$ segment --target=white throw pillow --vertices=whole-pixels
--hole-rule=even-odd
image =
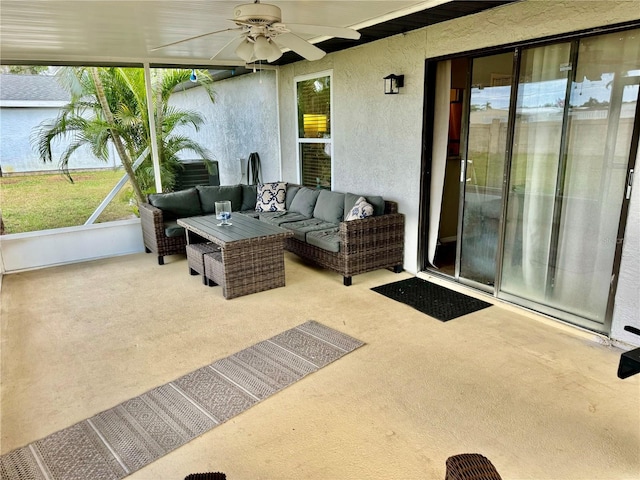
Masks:
[[[257,190],[256,211],[261,212],[285,211],[285,200],[287,183],[280,182],[259,184]]]
[[[366,218],[373,215],[373,208],[371,204],[367,203],[365,197],[359,197],[354,206],[349,212],[345,220],[347,221]]]

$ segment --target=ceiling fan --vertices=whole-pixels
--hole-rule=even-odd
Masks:
[[[352,39],[356,40],[360,38],[360,33],[354,29],[328,26],[296,24],[282,24],[281,11],[278,6],[267,4],[263,4],[258,0],[251,4],[238,5],[234,9],[234,22],[236,27],[202,34],[159,46],[150,50],[153,51],[208,36],[230,31],[236,31],[240,34],[229,42],[213,56],[212,60],[218,57],[227,58],[232,52],[247,63],[265,60],[273,63],[283,55],[282,48],[288,48],[306,59],[311,61],[320,59],[325,55],[324,51],[297,35],[293,31],[315,35]]]

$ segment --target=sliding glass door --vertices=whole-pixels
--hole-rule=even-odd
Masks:
[[[640,79],[640,44],[636,32],[630,32],[591,37],[574,44],[567,43],[523,50],[520,70],[506,222],[501,287],[501,292],[513,295],[604,325],[614,264],[621,207],[624,199]]]
[[[500,218],[502,210],[503,179],[507,141],[507,131],[511,93],[511,83],[513,64],[513,53],[508,53],[473,59],[472,67],[467,145],[463,187],[462,231],[460,245],[460,277],[492,289],[495,281],[497,248],[500,234]]]
[[[442,207],[441,220],[455,214],[458,219],[455,279],[493,293],[498,297],[598,331],[607,332],[611,318],[628,205],[640,133],[640,30],[636,29],[517,48],[497,54],[456,59],[449,63],[467,68],[466,87],[463,91],[464,105],[461,121],[460,176],[430,179],[437,182],[459,182],[460,192],[459,208]],[[434,147],[431,160],[432,175],[439,171],[435,163],[448,161]],[[461,74],[451,67],[451,86]],[[444,228],[439,229],[438,243],[443,244]],[[442,259],[433,266],[442,272]]]
[[[561,152],[565,115],[564,104],[570,79],[570,66],[571,43],[565,43],[525,50],[522,55],[518,84],[513,146],[508,194],[501,290],[537,302],[546,302],[549,287],[553,284],[554,269],[550,268],[550,264],[556,253],[553,246],[557,244],[557,233],[554,229],[557,214],[556,203],[561,201],[561,177],[566,165],[561,159]]]

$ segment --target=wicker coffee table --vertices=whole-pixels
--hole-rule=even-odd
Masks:
[[[284,262],[284,240],[294,234],[290,231],[280,228],[242,214],[233,214],[232,225],[218,226],[219,220],[213,215],[179,219],[178,224],[185,228],[187,244],[202,242],[202,238],[221,247],[219,252],[204,254],[204,271],[210,285],[217,284],[222,285],[224,298],[229,299],[283,286],[285,285]]]

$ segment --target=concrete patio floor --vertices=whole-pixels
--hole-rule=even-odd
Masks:
[[[480,453],[490,458],[504,479],[640,479],[640,375],[620,381],[616,374],[620,350],[607,345],[606,339],[509,306],[498,305],[443,323],[371,291],[372,287],[410,277],[384,270],[356,276],[352,287],[343,287],[341,276],[305,264],[295,256],[286,253],[286,287],[230,300],[223,299],[220,287],[206,288],[199,277],[188,275],[184,256],[167,257],[165,266],[158,266],[154,256],[141,254],[3,276],[1,291],[1,453],[7,453],[198,368],[311,319],[367,342],[365,346],[298,382],[128,477],[132,479],[181,479],[193,472],[224,471],[229,480],[287,479],[444,479],[446,457],[460,453]]]

